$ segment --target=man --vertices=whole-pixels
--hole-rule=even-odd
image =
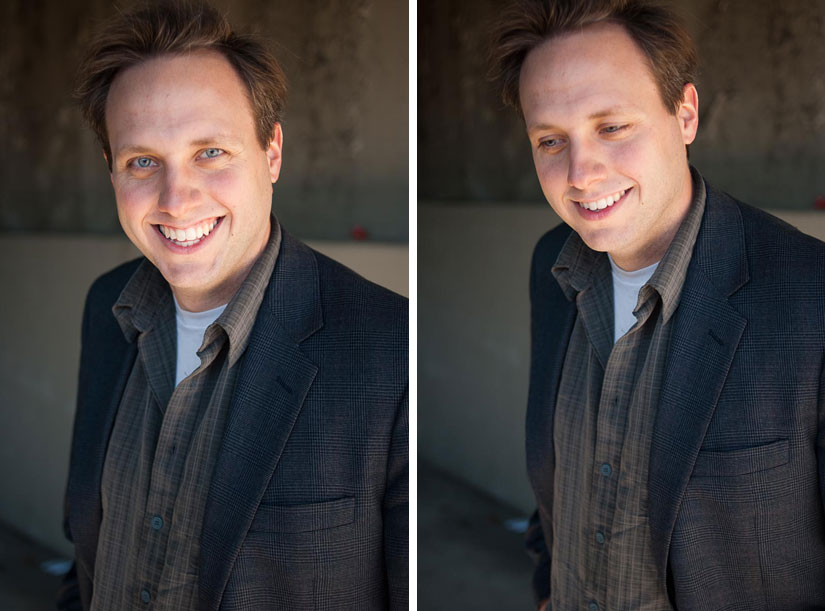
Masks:
[[[77,412],[67,494],[67,532],[75,544],[76,564],[60,596],[62,609],[374,609],[407,607],[408,466],[407,461],[407,301],[315,252],[285,232],[271,212],[272,185],[280,174],[285,81],[276,61],[257,40],[237,35],[215,9],[191,3],[161,3],[119,15],[99,33],[82,67],[79,90],[82,108],[102,144],[124,231],[145,257],[105,274],[91,287],[85,309]]]
[[[534,590],[540,609],[799,609],[825,606],[825,380],[823,376],[825,321],[825,245],[709,186],[688,163],[687,146],[694,140],[699,122],[695,51],[687,32],[669,10],[637,0],[528,1],[503,16],[495,53],[505,99],[522,112],[543,194],[565,224],[547,233],[536,246],[531,270],[532,354],[526,438],[528,473],[538,504],[526,537],[535,565]]]

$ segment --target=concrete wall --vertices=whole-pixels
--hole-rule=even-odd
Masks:
[[[403,242],[407,240],[408,146],[408,3],[386,0],[217,0],[213,2],[238,29],[256,31],[269,40],[286,73],[289,89],[284,131],[284,158],[281,178],[275,188],[273,204],[283,223],[293,234],[319,239],[347,240],[354,226],[362,226],[373,240]],[[115,12],[114,0],[42,0],[30,2],[0,1],[0,174],[0,231],[42,231],[119,233],[111,189],[100,149],[91,131],[84,126],[71,94],[81,51],[96,26]]]
[[[533,499],[526,477],[524,459],[524,429],[529,373],[529,266],[533,247],[542,234],[560,222],[549,206],[482,204],[455,205],[451,203],[425,202],[419,206],[418,237],[418,431],[419,457],[467,481],[496,498],[522,508],[525,512],[532,511]],[[812,235],[825,240],[825,212],[772,211],[780,217]]]
[[[4,321],[0,347],[0,488],[3,492],[0,504],[0,520],[46,545],[68,554],[71,550],[61,534],[62,498],[66,480],[71,433],[74,416],[82,309],[86,291],[95,277],[114,266],[139,254],[125,238],[46,235],[0,236],[0,284],[4,289],[4,298],[0,300],[0,319]],[[313,241],[310,245],[351,267],[369,279],[407,295],[407,246],[395,244],[359,244]]]

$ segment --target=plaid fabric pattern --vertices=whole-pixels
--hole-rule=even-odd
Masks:
[[[694,196],[689,211],[656,271],[640,291],[634,314],[638,322],[613,345],[613,297],[611,273],[607,255],[590,250],[575,233],[571,234],[552,270],[567,298],[576,303],[577,312],[560,379],[553,431],[556,462],[553,516],[554,543],[550,578],[553,609],[587,608],[595,603],[602,609],[670,610],[666,586],[659,577],[653,553],[648,510],[648,468],[653,427],[669,346],[673,320],[705,207],[705,185],[696,173],[693,186]]]
[[[192,610],[198,608],[198,573],[201,533],[207,494],[214,469],[239,368],[238,363],[245,350],[280,248],[281,230],[273,216],[270,239],[242,285],[220,317],[206,329],[200,351],[201,365],[174,388],[176,325],[171,291],[157,269],[144,261],[124,289],[113,310],[127,341],[137,342],[138,354],[121,400],[104,465],[101,488],[103,512],[95,570],[92,609],[147,609]]]

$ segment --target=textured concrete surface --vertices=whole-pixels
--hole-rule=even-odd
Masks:
[[[527,611],[534,608],[530,589],[532,565],[523,548],[522,535],[508,531],[504,525],[506,520],[525,517],[518,510],[494,500],[422,461],[418,470],[418,606],[421,611],[454,611],[458,609],[472,609],[480,611],[522,610]]]
[[[54,551],[36,544],[0,522],[0,609],[11,611],[44,611],[54,608],[56,593],[61,581],[61,577],[50,575],[42,570],[41,563],[60,558]]]

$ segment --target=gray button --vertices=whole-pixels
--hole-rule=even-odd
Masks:
[[[144,588],[144,589],[141,590],[140,595],[141,600],[145,603],[149,603],[151,598],[150,594],[148,590]]]
[[[596,540],[599,544],[604,544],[606,539],[604,533],[600,531],[597,531],[595,536]]]
[[[162,518],[158,516],[154,516],[151,521],[152,528],[155,530],[160,530],[163,526],[163,522]]]
[[[592,601],[591,601],[588,606],[588,611],[599,611],[599,606],[596,602]]]
[[[609,463],[603,463],[600,468],[600,473],[604,476],[609,477],[612,473],[612,469]]]

